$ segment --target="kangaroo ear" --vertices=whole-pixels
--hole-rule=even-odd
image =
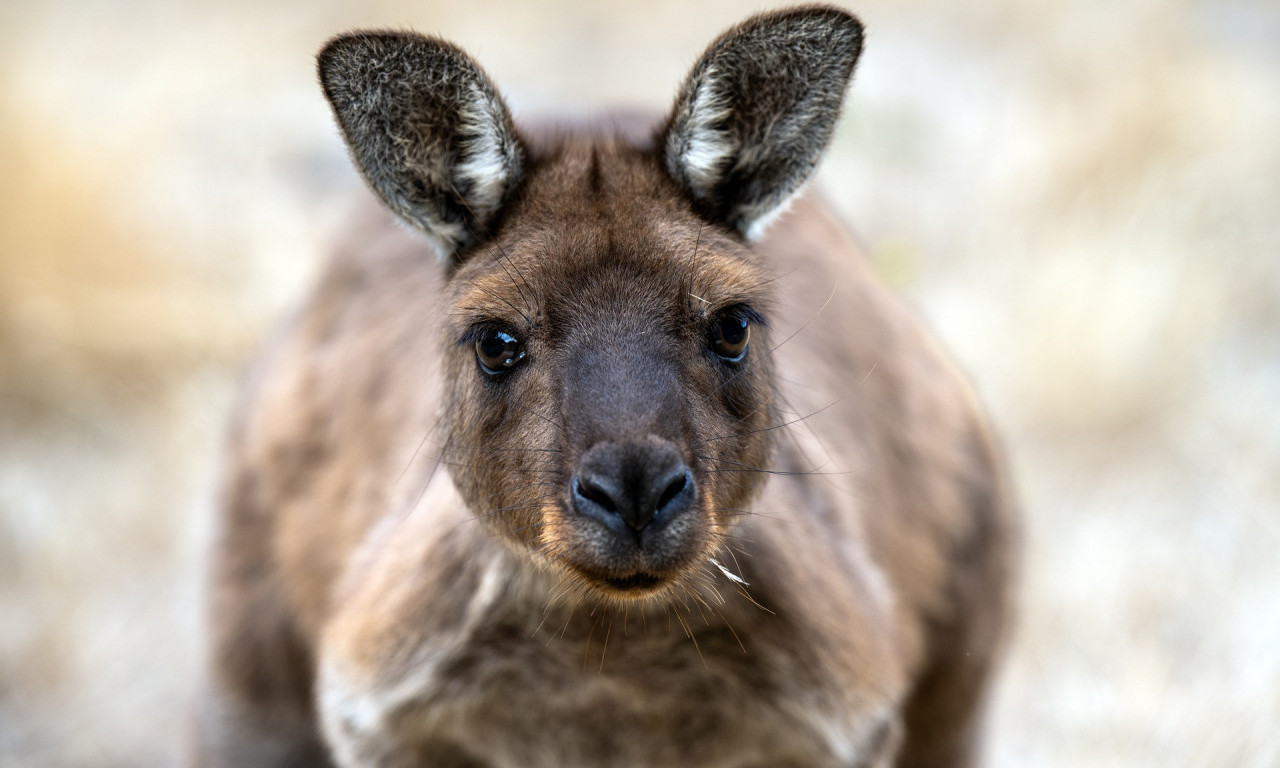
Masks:
[[[678,96],[660,144],[666,169],[707,216],[731,226],[752,240],[807,179],[830,138],[852,71],[862,48],[863,26],[854,16],[833,7],[808,7],[755,16],[716,39],[693,69]]]
[[[337,37],[325,45],[318,57],[319,78],[356,163],[372,188],[395,214],[428,237],[446,260],[487,232],[506,199],[522,178],[525,155],[505,104],[485,74],[471,58],[450,43],[409,33],[361,32]]]

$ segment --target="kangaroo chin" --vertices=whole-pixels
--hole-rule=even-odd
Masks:
[[[816,196],[800,192],[829,140],[863,44],[863,26],[843,9],[809,6],[751,17],[713,42],[681,85],[670,113],[648,126],[592,126],[548,132],[518,126],[489,77],[453,44],[407,32],[357,32],[332,39],[318,55],[320,81],[353,158],[379,203],[345,234],[315,292],[259,361],[233,429],[211,593],[212,651],[191,762],[203,766],[694,767],[974,766],[978,757],[985,694],[1007,619],[1016,522],[999,457],[972,392],[910,313],[875,281],[851,237]]]

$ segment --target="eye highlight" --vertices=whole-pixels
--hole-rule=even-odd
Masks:
[[[477,337],[475,343],[476,358],[482,370],[490,376],[496,376],[507,372],[522,360],[526,355],[523,343],[509,331],[498,329],[483,329]]]
[[[731,312],[720,315],[712,324],[708,345],[712,352],[726,362],[739,362],[746,356],[750,335],[750,320],[741,313]]]

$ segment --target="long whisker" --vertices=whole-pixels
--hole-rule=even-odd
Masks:
[[[515,448],[511,447],[491,448],[474,448],[463,446],[452,446],[450,450],[477,454],[482,455],[493,455],[501,453],[562,453],[562,449],[550,448]]]
[[[524,311],[517,307],[510,301],[506,297],[502,296],[486,286],[481,285],[477,285],[476,288],[483,293],[491,298],[501,302],[509,307],[523,318],[527,324],[532,325],[533,321]]]
[[[775,470],[755,467],[742,463],[720,458],[698,454],[694,454],[699,458],[709,462],[734,465],[732,468],[714,468],[708,471],[715,473],[748,472],[755,472],[773,475],[786,476],[834,475],[849,475],[849,471],[827,472],[820,472],[820,466],[810,470],[801,471]]]
[[[691,630],[688,624],[680,614],[678,608],[674,612],[677,619],[683,628],[686,635],[692,642],[704,668],[709,668],[703,655],[695,635]]]
[[[509,468],[500,465],[480,464],[464,462],[444,460],[442,456],[440,463],[446,466],[468,469],[504,471],[509,471]],[[551,468],[525,467],[527,468],[521,468],[521,472],[540,475],[561,473],[559,469]]]
[[[521,290],[522,297],[530,312],[534,311],[534,307],[530,305],[531,301],[530,296],[535,295],[536,293],[516,263],[505,250],[499,241],[494,240],[492,244],[498,250],[500,255],[499,264],[502,265],[501,259],[505,259],[512,269],[514,269],[519,277],[524,289],[527,289],[529,293],[527,295]],[[515,283],[514,278],[511,278],[510,272],[507,272],[509,278]],[[506,271],[506,266],[504,265],[504,271]]]
[[[724,507],[717,507],[717,510],[728,513],[730,517],[736,518],[741,517],[758,517],[785,523],[790,523],[795,521],[777,515],[746,508]],[[732,535],[727,533],[724,535]]]
[[[610,613],[609,624],[606,630],[600,663],[597,673],[602,673],[607,652],[608,644],[611,633],[613,618],[613,613],[611,610]]]
[[[394,482],[398,484],[416,460],[421,451],[431,437],[433,433],[437,431],[439,425],[437,421],[426,431],[401,471]]]
[[[495,239],[491,241],[491,245],[495,247],[501,256],[501,258],[496,259],[506,273],[514,286],[515,280],[502,262],[502,258],[506,258],[513,268],[519,273],[519,271],[515,264],[506,253],[500,242]],[[455,197],[467,211],[473,219],[477,218],[475,212],[468,202],[466,197],[460,194],[454,185],[450,183],[450,187]],[[528,311],[534,311],[530,304],[530,298],[518,285],[517,288]],[[474,241],[478,241],[480,239],[470,225],[468,221],[464,218],[462,222]],[[521,281],[532,295],[533,291],[531,287],[521,274]],[[513,306],[511,307],[521,314],[528,323],[533,323],[527,315]]]
[[[780,342],[757,357],[749,357],[747,364],[743,366],[719,385],[716,389],[717,393],[729,384],[761,362],[769,357],[776,351],[809,327],[812,322],[825,311],[836,294],[838,286],[833,286],[831,292],[820,308],[808,318],[794,331]]]
[[[602,616],[596,616],[593,622],[586,639],[583,654],[583,668],[584,672],[588,668],[589,652],[591,641],[596,627],[601,617]]]
[[[499,255],[495,260],[499,265],[520,294],[523,302],[527,311],[532,312],[531,300],[529,295],[525,293],[525,288],[529,289],[530,294],[532,294],[532,290],[524,279],[522,274],[520,281],[523,285],[523,288],[516,284],[516,280],[508,269],[504,259],[510,263],[510,259],[500,244],[494,241],[493,245],[497,248]],[[521,313],[527,322],[532,324],[532,321],[527,314]],[[512,267],[515,267],[514,262],[511,262]]]
[[[744,437],[749,435],[767,432],[780,429],[797,424],[822,413],[839,403],[839,398],[825,406],[796,419],[779,424],[752,430],[702,439],[694,442],[694,444],[703,444],[721,440]]]

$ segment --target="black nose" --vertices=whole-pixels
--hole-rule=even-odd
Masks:
[[[637,534],[650,525],[660,526],[687,510],[694,500],[694,483],[692,474],[673,444],[651,436],[646,442],[633,444],[597,443],[583,456],[579,471],[573,478],[571,492],[574,506],[579,513],[597,520],[618,533],[633,532]]]

